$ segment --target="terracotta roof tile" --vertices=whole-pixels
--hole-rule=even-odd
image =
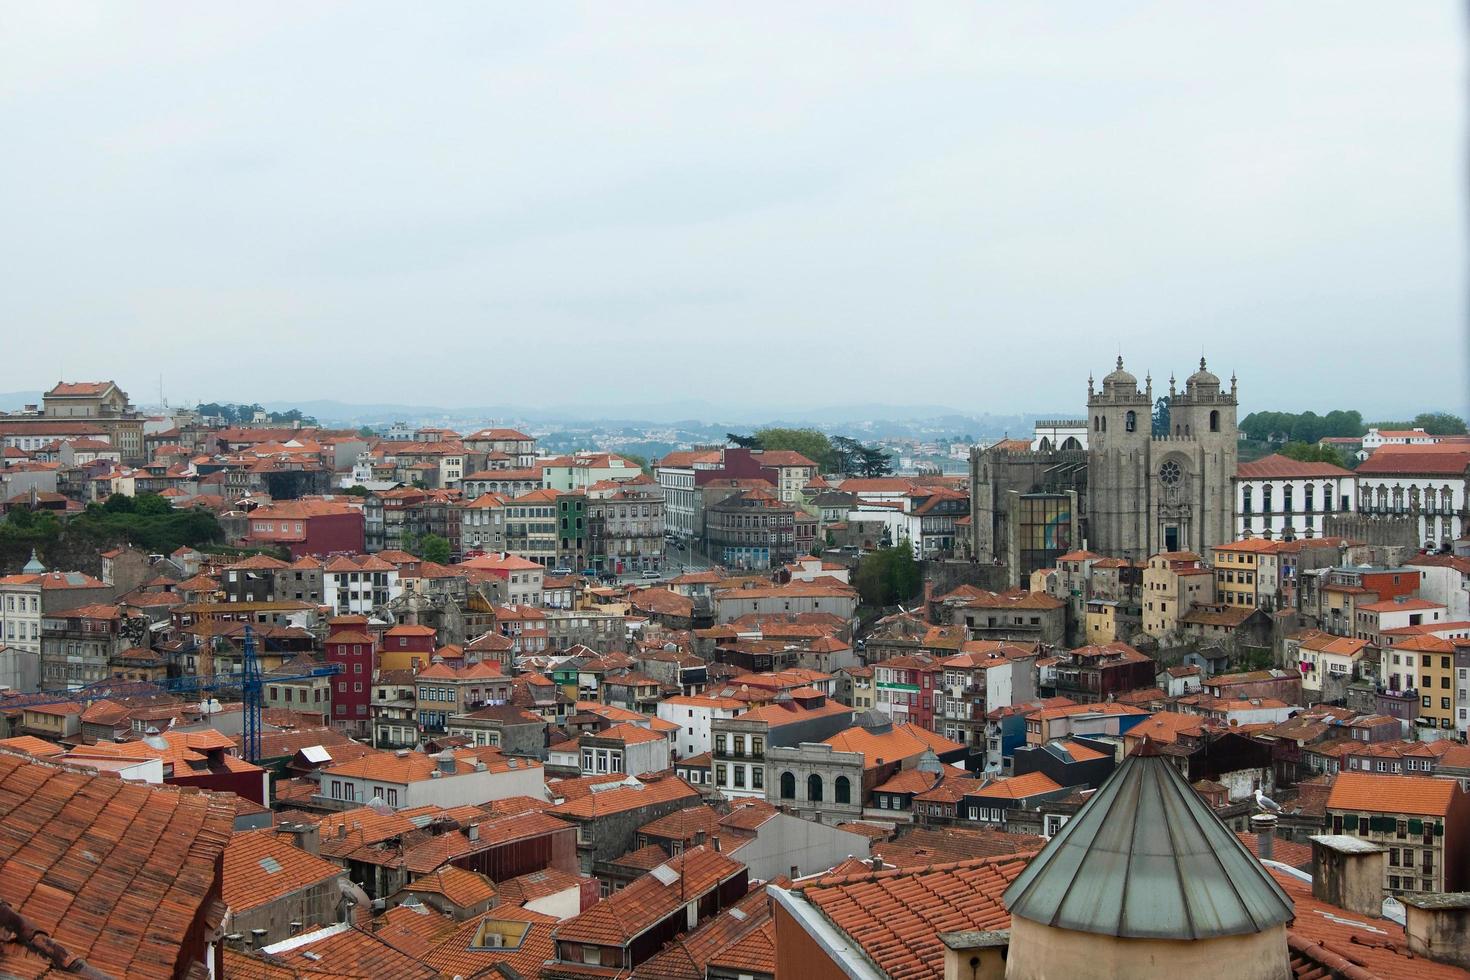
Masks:
[[[1458,781],[1429,777],[1342,772],[1334,783],[1326,805],[1330,809],[1396,814],[1446,815],[1458,790]]]
[[[207,901],[218,894],[218,867],[234,822],[233,799],[228,795],[153,788],[44,763],[20,754],[0,753],[0,896],[73,955],[83,957],[96,969],[118,976],[185,974],[182,945],[200,925]],[[0,974],[12,972],[18,957],[12,946],[0,947]]]
[[[679,778],[667,777],[648,783],[589,793],[577,799],[569,799],[548,811],[554,815],[586,819],[682,799],[696,800],[699,796],[699,791]]]
[[[234,834],[226,848],[223,867],[223,897],[228,906],[237,913],[260,907],[290,894],[346,874],[343,868],[306,852],[272,830],[267,829]]]
[[[923,868],[877,872],[817,880],[801,889],[802,896],[857,943],[884,974],[909,980],[942,980],[945,949],[937,936],[942,932],[965,930],[996,930],[1009,928],[1010,915],[1001,901],[1002,893],[1024,868],[1029,854],[935,865]]]
[[[498,892],[493,883],[484,875],[450,865],[416,879],[406,886],[404,891],[441,895],[454,905],[464,909],[494,899]]]
[[[686,902],[715,888],[718,884],[745,872],[745,866],[720,852],[702,846],[694,848],[671,860],[665,867],[678,876],[668,883],[652,872],[642,876],[622,890],[596,904],[590,909],[562,923],[554,932],[554,938],[560,941],[582,942],[613,946],[621,946],[683,906]]]

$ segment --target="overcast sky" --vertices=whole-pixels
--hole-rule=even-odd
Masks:
[[[1097,3],[665,4],[73,3],[0,3],[0,391],[106,376],[151,401],[160,372],[171,399],[334,399],[439,404],[624,405],[697,398],[786,409],[846,402],[937,403],[996,413],[1081,405],[1088,373],[1105,374],[1120,348],[1134,373],[1187,376],[1204,349],[1218,374],[1239,373],[1245,408],[1362,408],[1368,415],[1465,406],[1464,16],[1454,2]]]

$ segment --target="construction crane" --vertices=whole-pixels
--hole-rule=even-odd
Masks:
[[[5,697],[2,705],[6,710],[64,703],[86,704],[97,700],[153,696],[160,693],[185,694],[238,689],[242,692],[243,712],[242,748],[246,759],[252,763],[259,762],[264,678],[260,666],[254,631],[246,624],[242,644],[242,672],[199,675],[156,681],[128,681],[116,679],[96,682],[72,691],[45,692]],[[286,675],[272,674],[270,679],[276,683],[330,677],[342,671],[342,664],[327,663],[306,672]]]

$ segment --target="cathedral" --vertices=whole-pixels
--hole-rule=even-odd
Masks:
[[[1088,482],[1086,530],[1090,550],[1140,561],[1159,552],[1191,551],[1206,557],[1212,547],[1233,541],[1233,482],[1237,459],[1237,394],[1234,376],[1227,393],[1201,357],[1199,370],[1187,378],[1181,393],[1171,377],[1168,396],[1169,433],[1155,435],[1152,430],[1153,392],[1150,378],[1141,391],[1136,378],[1124,369],[1121,355],[1114,370],[1103,379],[1100,393],[1088,379]]]
[[[1154,391],[1149,377],[1141,389],[1136,377],[1124,369],[1121,355],[1114,370],[1103,379],[1101,392],[1089,377],[1086,419],[1038,423],[1039,437],[1024,449],[1009,441],[971,452],[971,554],[977,561],[1007,566],[1010,584],[1020,584],[1035,569],[1053,567],[1059,555],[1084,546],[1098,553],[1140,561],[1163,551],[1193,551],[1207,558],[1212,547],[1234,540],[1233,485],[1237,460],[1237,391],[1233,376],[1227,393],[1202,357],[1199,370],[1186,379],[1182,392],[1170,379],[1168,432],[1153,432]],[[1064,442],[1051,437],[1064,429],[1070,434]]]

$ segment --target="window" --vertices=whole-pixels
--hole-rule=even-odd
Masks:
[[[1135,411],[1129,410],[1125,415],[1125,432],[1135,432],[1137,425],[1137,415]]]
[[[820,775],[813,773],[808,777],[807,784],[808,800],[812,802],[821,802],[823,799],[823,782]]]
[[[1219,410],[1211,410],[1209,417],[1209,432],[1219,432]]]
[[[715,767],[715,777],[717,785],[726,785],[728,778],[728,768],[726,764],[717,764]]]
[[[751,767],[751,784],[753,789],[763,789],[763,767],[757,766]]]
[[[850,787],[850,782],[847,776],[839,776],[836,780],[834,786],[834,801],[839,804],[850,804],[851,800]]]
[[[743,765],[734,765],[734,787],[740,789],[745,788],[746,778],[745,780],[746,767]]]

